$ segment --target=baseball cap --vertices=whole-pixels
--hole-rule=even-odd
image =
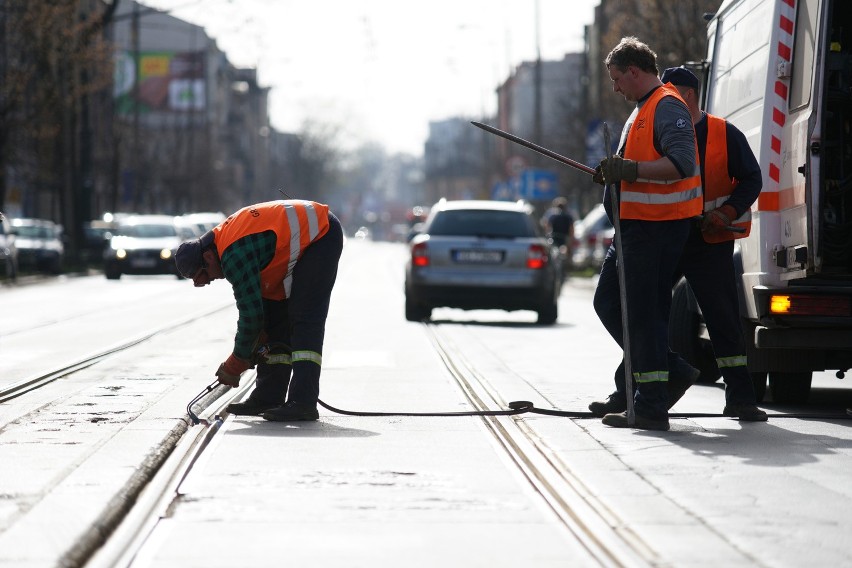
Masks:
[[[214,235],[212,231],[208,231],[201,237],[184,242],[180,244],[175,253],[175,263],[178,271],[184,278],[193,278],[203,265],[203,260],[202,255],[204,250],[210,247],[214,241]]]
[[[661,77],[662,83],[671,83],[676,86],[682,86],[698,90],[700,83],[698,79],[692,71],[683,67],[674,67],[672,68],[667,68],[663,73]]]

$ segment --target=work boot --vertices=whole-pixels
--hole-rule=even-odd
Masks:
[[[319,415],[315,404],[298,403],[293,401],[289,401],[283,405],[273,409],[265,411],[260,415],[265,419],[271,421],[318,421]]]
[[[727,417],[734,417],[741,421],[753,421],[757,422],[768,421],[768,414],[753,404],[744,403],[742,404],[727,404],[724,408],[723,415]]]
[[[636,429],[648,430],[665,431],[669,430],[669,423],[668,418],[662,419],[655,419],[644,417],[638,414],[634,414],[635,423],[632,427]],[[605,425],[618,428],[629,428],[627,412],[605,414],[601,422]]]
[[[589,404],[588,407],[592,414],[597,417],[603,417],[608,414],[622,412],[627,409],[626,396],[622,391],[615,391],[607,397],[607,401],[596,401]]]
[[[696,383],[701,374],[700,370],[691,366],[683,358],[679,358],[674,363],[669,373],[669,378],[667,383],[668,403],[668,408],[671,409],[684,395],[687,390]]]
[[[231,403],[226,407],[226,411],[231,414],[241,416],[257,416],[266,411],[280,406],[280,402],[267,402],[254,400],[250,396],[248,399],[242,402],[237,402]]]

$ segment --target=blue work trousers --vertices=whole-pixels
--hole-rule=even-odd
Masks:
[[[705,243],[698,225],[692,225],[675,277],[684,276],[690,285],[704,317],[718,366],[726,384],[725,396],[727,405],[755,404],[754,388],[746,363],[746,352],[737,294],[733,257],[734,240],[720,243]]]
[[[626,298],[632,372],[637,386],[634,396],[635,412],[647,418],[660,419],[667,417],[668,401],[667,387],[668,373],[668,325],[672,283],[692,222],[688,219],[668,221],[652,221],[623,219],[620,226],[626,290]],[[604,260],[594,298],[594,307],[603,325],[618,344],[623,347],[623,330],[621,316],[621,299],[615,243],[608,250]]]

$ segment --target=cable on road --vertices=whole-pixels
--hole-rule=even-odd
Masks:
[[[601,418],[588,411],[575,411],[537,408],[532,401],[513,401],[508,404],[508,410],[453,411],[443,412],[411,412],[389,411],[357,411],[338,408],[318,399],[318,404],[324,408],[337,414],[349,416],[378,417],[459,417],[514,416],[528,413],[533,414],[580,419]],[[852,419],[852,410],[848,410],[844,413],[836,414],[802,413],[770,414],[771,418],[826,419],[830,420],[837,419],[847,420]],[[195,404],[219,385],[218,380],[209,385],[188,403],[186,410],[193,425],[203,424],[208,425],[207,421],[199,418],[192,409]],[[712,418],[730,418],[721,413],[669,413],[669,419]]]
[[[514,401],[507,404],[510,410],[486,411],[434,412],[420,413],[355,411],[339,409],[319,400],[319,404],[328,410],[342,415],[357,416],[428,416],[432,417],[453,416],[486,416],[517,415],[527,413],[580,419],[601,418],[588,411],[575,411],[537,408],[532,401]],[[769,414],[771,418],[829,419],[852,419],[852,411],[840,414],[796,413],[782,414]],[[669,413],[669,419],[708,418],[730,418],[721,413]]]

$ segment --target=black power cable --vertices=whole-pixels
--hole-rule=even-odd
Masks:
[[[601,418],[590,412],[586,411],[572,411],[536,408],[532,401],[513,401],[508,404],[509,410],[458,411],[444,412],[394,412],[356,411],[341,409],[330,405],[319,399],[318,404],[328,410],[337,414],[349,416],[380,417],[457,417],[512,416],[526,413],[580,419]],[[845,413],[835,414],[802,413],[774,414],[769,415],[771,419],[786,418],[836,420],[840,419],[847,420],[852,419],[852,409],[847,409]],[[188,403],[186,410],[193,425],[207,423],[196,415],[192,409],[193,405],[219,385],[218,380],[210,384]],[[720,413],[669,413],[669,419],[708,418],[729,418]]]

